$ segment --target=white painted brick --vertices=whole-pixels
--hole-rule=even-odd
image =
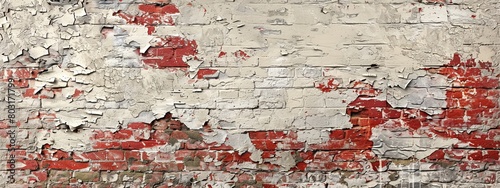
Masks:
[[[421,15],[421,22],[426,23],[439,23],[446,22],[448,21],[448,17],[447,6],[433,5],[429,5],[431,6],[425,6],[419,7],[419,11]]]
[[[315,80],[311,78],[295,78],[293,83],[293,87],[296,88],[309,88],[314,87],[314,84]]]
[[[306,123],[306,127],[313,128],[326,128],[339,129],[351,127],[353,126],[349,123],[343,123],[348,119],[345,115],[341,115],[346,113],[338,109],[322,109],[320,110],[307,110],[308,114],[305,121]]]
[[[414,4],[403,4],[398,6],[397,10],[401,15],[401,22],[404,23],[409,23],[413,24],[418,23],[420,22],[420,18],[422,14],[421,14],[419,10],[419,6],[418,6]]]
[[[261,81],[256,81],[255,83],[255,87],[258,88],[279,88],[292,87],[293,83],[293,79],[289,78],[266,78]]]
[[[371,6],[366,4],[351,4],[349,5],[341,5],[337,14],[339,16],[338,21],[334,21],[334,23],[359,24],[360,23],[375,23],[377,18],[379,14],[375,6]]]
[[[294,108],[303,107],[303,97],[302,90],[300,89],[287,89],[287,103],[286,101],[287,108]]]
[[[313,108],[324,108],[325,106],[325,99],[320,96],[305,96],[304,99],[304,107]]]
[[[283,89],[267,89],[263,90],[256,90],[256,93],[258,93],[259,99],[259,108],[262,108],[267,109],[265,108],[276,109],[285,108],[286,104],[286,97],[287,99],[286,91]]]
[[[253,81],[249,79],[235,78],[237,79],[213,79],[209,81],[210,85],[210,88],[214,88],[231,89],[245,89],[254,88],[254,81]]]
[[[294,72],[287,68],[268,68],[267,70],[269,78],[270,77],[274,77],[281,78],[292,77],[294,76]]]
[[[238,77],[242,74],[240,74],[240,69],[238,68],[226,68],[222,69],[222,68],[218,70],[222,72],[227,76],[230,77]]]
[[[215,106],[219,109],[250,109],[258,107],[258,103],[259,104],[257,99],[227,99],[223,100],[219,100],[215,103],[217,103],[217,106]]]
[[[288,67],[290,66],[303,64],[306,60],[306,58],[305,57],[287,56],[281,56],[277,57],[263,57],[259,59],[259,63],[261,67]]]
[[[302,76],[306,78],[318,78],[323,76],[323,71],[321,67],[306,67],[304,68],[300,68],[296,69],[297,73],[297,75]]]
[[[238,96],[241,98],[252,98],[256,96],[255,94],[255,90],[251,89],[242,89],[238,91]]]
[[[219,92],[219,96],[224,99],[234,99],[238,98],[238,91],[236,90],[220,90]]]
[[[457,6],[448,6],[449,19],[451,23],[455,25],[470,24],[484,24],[486,20],[482,20],[482,15],[479,13],[472,12],[472,11],[463,7]]]

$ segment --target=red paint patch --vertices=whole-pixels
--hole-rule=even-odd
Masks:
[[[83,90],[75,89],[74,94],[71,96],[74,98],[81,96],[84,92]]]
[[[371,163],[372,169],[377,172],[380,172],[389,165],[389,161],[385,160],[380,160],[372,162]]]
[[[162,5],[154,4],[143,4],[139,5],[139,10],[143,11],[144,13],[155,14],[155,13],[163,15],[168,14],[174,14],[179,13],[179,11],[175,5],[171,4]]]
[[[155,31],[155,27],[153,26],[147,26],[148,32],[147,30],[148,34],[148,35],[152,35]]]
[[[220,58],[226,56],[227,53],[223,51],[221,51],[218,56]]]
[[[155,68],[162,69],[172,67],[190,67],[187,63],[183,61],[183,56],[195,56],[197,53],[197,43],[193,40],[189,40],[176,36],[168,36],[170,37],[163,38],[155,47],[151,47],[142,55],[142,59],[144,63]]]
[[[124,19],[127,23],[132,24],[151,26],[154,26],[162,24],[170,25],[174,25],[174,21],[171,14],[176,14],[180,12],[175,5],[169,4],[164,6],[151,4],[141,4],[138,9],[142,12],[138,15],[132,15],[122,12],[121,10],[112,14],[115,16],[118,16]]]
[[[207,75],[212,75],[218,72],[216,71],[218,70],[208,69],[199,69],[197,73],[197,78],[199,79],[203,79],[206,75],[209,76]]]
[[[334,78],[329,78],[331,79],[328,79],[327,83],[321,83],[316,86],[316,88],[320,89],[323,92],[331,92],[332,90],[336,90],[340,84],[337,82],[336,82]]]
[[[171,72],[180,70],[185,71],[184,68],[188,68],[189,66],[183,59],[184,56],[192,56],[195,60],[199,59],[195,56],[197,53],[197,45],[196,41],[182,38],[178,36],[168,36],[160,38],[160,42],[159,42],[148,49],[145,53],[141,54],[139,50],[134,51],[140,56],[143,63],[151,67],[161,69],[167,69],[173,71]],[[118,11],[113,14],[126,20],[128,24],[146,25],[147,29],[147,34],[152,35],[156,30],[155,26],[161,24],[174,25],[172,14],[176,14],[180,12],[174,4],[140,4],[138,9],[142,12],[138,15],[131,15]]]
[[[251,57],[244,52],[245,51],[239,50],[235,52],[234,53],[235,57],[239,58],[243,60],[246,60]],[[220,54],[219,55],[220,57]]]

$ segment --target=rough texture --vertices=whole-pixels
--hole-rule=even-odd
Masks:
[[[179,187],[329,187],[500,187],[499,69],[500,55],[500,2],[494,0],[191,0],[0,0],[1,91],[0,142],[6,147],[0,148],[2,187]]]

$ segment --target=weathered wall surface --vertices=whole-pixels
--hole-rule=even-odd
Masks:
[[[1,187],[155,187],[437,187],[500,187],[499,71],[500,53],[500,2],[494,0],[178,0],[0,0],[1,91],[0,136]]]

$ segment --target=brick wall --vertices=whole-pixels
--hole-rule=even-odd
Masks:
[[[0,72],[1,104],[0,123],[0,173],[1,187],[110,187],[210,187],[244,187],[251,188],[304,187],[338,188],[348,187],[500,187],[500,165],[499,91],[500,3],[495,0],[365,0],[171,0],[47,0],[3,0],[0,7],[2,66]]]

